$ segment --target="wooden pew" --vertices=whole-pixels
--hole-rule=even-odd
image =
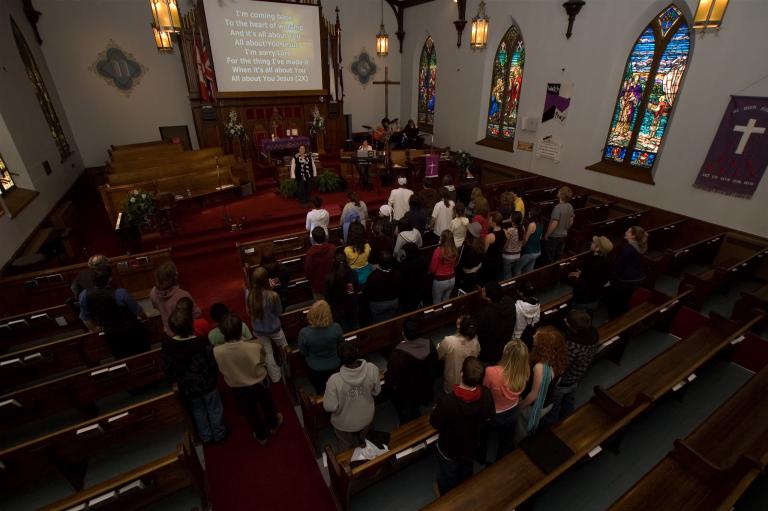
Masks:
[[[184,158],[180,157],[170,162],[148,167],[140,166],[133,170],[124,169],[107,175],[107,183],[111,186],[129,185],[171,177],[176,177],[188,174],[196,174],[204,171],[215,170],[217,161],[220,169],[231,168],[239,165],[234,155],[223,155],[220,148],[215,148],[215,152],[208,149],[201,152],[195,151],[194,157]],[[182,153],[185,155],[190,153]]]
[[[709,321],[690,335],[658,355],[607,390],[596,387],[592,400],[580,407],[572,414],[551,428],[551,434],[572,452],[557,467],[546,473],[524,449],[519,448],[424,508],[430,510],[454,510],[458,509],[487,510],[512,509],[524,503],[579,461],[592,458],[600,452],[601,446],[623,430],[637,417],[652,407],[653,403],[666,394],[680,389],[696,371],[718,353],[745,334],[760,317],[745,324],[738,324],[713,314]]]
[[[98,366],[114,356],[100,332],[86,332],[60,339],[35,345],[26,349],[0,356],[0,387],[5,392],[31,382],[53,378],[81,368]],[[165,336],[160,316],[154,316],[144,322],[152,343],[160,342]]]
[[[635,208],[621,204],[613,203],[608,211],[607,216],[604,220],[582,224],[571,228],[568,233],[567,246],[568,250],[575,253],[588,250],[593,236],[605,236],[613,241],[623,238],[624,232],[631,226],[641,223],[646,210],[639,210]]]
[[[133,510],[142,509],[185,488],[194,487],[201,497],[201,509],[208,509],[208,505],[204,472],[188,434],[184,436],[183,442],[177,446],[176,452],[132,470],[104,482],[85,489],[69,497],[41,508],[41,511],[71,511],[97,508],[101,510]]]
[[[39,384],[23,388],[0,396],[0,432],[6,432],[23,427],[35,421],[49,417],[59,412],[76,409],[85,419],[97,414],[96,401],[118,393],[138,388],[163,379],[164,375],[162,368],[160,348],[84,370]]]
[[[712,294],[733,279],[738,277],[742,278],[752,276],[768,254],[768,243],[760,240],[729,232],[720,243],[719,248],[712,262],[712,268],[698,275],[685,274],[679,286],[679,290],[691,288],[693,292],[687,297],[687,303],[696,308],[700,308]]]
[[[0,461],[4,467],[0,474],[0,487],[6,489],[34,482],[54,471],[60,472],[77,491],[82,490],[86,473],[88,460],[96,458],[106,450],[126,441],[134,442],[141,441],[143,437],[163,429],[186,423],[188,417],[177,393],[172,391],[78,424],[31,440],[0,451]]]
[[[180,144],[162,143],[164,144],[154,144],[129,147],[121,146],[109,151],[110,158],[111,162],[115,163],[141,159],[151,160],[168,156],[178,157],[183,151],[183,146]]]
[[[14,347],[42,339],[50,339],[59,338],[85,332],[85,327],[76,315],[72,307],[65,305],[57,305],[50,307],[0,319],[0,353],[5,353]]]
[[[768,459],[768,369],[764,369],[753,377],[683,440],[676,440],[672,451],[618,500],[611,506],[610,510],[621,511],[656,509],[697,510],[706,509],[727,511],[733,509],[740,497],[750,485],[765,469]]]
[[[70,289],[70,285],[80,271],[87,268],[87,262],[53,269],[23,274],[0,279],[0,308],[6,314],[18,314],[61,305],[73,296]],[[171,248],[167,248],[136,254],[109,258],[113,271],[112,278],[115,286],[126,288],[138,300],[147,298],[151,289],[154,285],[154,274],[157,267],[171,258]]]
[[[423,454],[426,448],[434,443],[439,436],[429,422],[429,415],[424,415],[393,430],[390,435],[389,451],[375,458],[353,467],[350,465],[353,449],[336,454],[329,446],[325,447],[324,451],[328,464],[328,469],[331,481],[331,486],[341,505],[342,510],[349,510],[349,499],[351,495],[361,490],[416,459],[416,454]]]
[[[754,315],[756,310],[768,312],[768,284],[765,284],[753,292],[742,292],[741,297],[734,306],[731,318],[735,320],[742,321]]]
[[[224,155],[220,146],[193,151],[171,152],[122,161],[114,161],[109,164],[107,169],[109,173],[107,177],[109,184],[126,184],[125,180],[121,183],[119,180],[123,174],[132,174],[136,172],[149,171],[151,178],[178,173],[179,166],[188,165],[193,167],[201,162],[215,163],[214,157],[220,157],[220,162],[223,166],[226,161],[235,162],[234,155]],[[168,172],[164,172],[167,168]]]
[[[164,140],[155,140],[153,141],[145,142],[129,144],[117,145],[111,144],[109,150],[110,152],[135,149],[153,146],[165,144],[170,144],[171,142]]]

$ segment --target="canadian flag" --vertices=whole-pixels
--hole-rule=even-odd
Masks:
[[[214,78],[214,74],[209,56],[204,43],[202,30],[199,35],[199,38],[195,39],[195,35],[193,30],[193,35],[195,50],[196,65],[198,77],[198,83],[201,99],[207,102],[211,102],[214,97],[212,85]]]

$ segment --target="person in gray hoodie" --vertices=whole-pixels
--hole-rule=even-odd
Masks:
[[[439,362],[436,350],[428,338],[420,336],[417,319],[409,318],[403,322],[403,340],[395,347],[389,357],[387,368],[385,388],[398,413],[400,424],[404,424],[419,417],[421,413],[421,406],[429,404],[434,398],[434,381],[439,371]]]
[[[516,321],[513,334],[513,338],[523,340],[530,349],[532,345],[533,333],[536,325],[540,319],[540,301],[534,296],[535,290],[533,286],[530,282],[524,282],[520,291],[520,298],[515,302],[516,316]],[[527,328],[529,333],[525,333]]]
[[[342,452],[365,444],[365,437],[371,427],[375,411],[374,397],[380,393],[381,387],[378,366],[358,358],[358,351],[354,342],[346,341],[339,345],[338,351],[342,364],[340,371],[329,378],[325,391],[323,404],[325,411],[331,413],[331,420],[337,440],[338,451]]]
[[[185,297],[190,298],[193,303],[192,311],[194,318],[199,318],[202,313],[200,307],[197,306],[189,292],[180,288],[178,282],[178,271],[176,265],[170,260],[161,264],[155,271],[155,285],[150,292],[149,297],[154,307],[159,310],[165,333],[170,337],[175,336],[169,325],[169,318],[174,311],[179,300]]]

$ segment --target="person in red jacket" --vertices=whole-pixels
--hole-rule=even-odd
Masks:
[[[455,267],[458,262],[458,251],[456,247],[452,231],[446,229],[441,233],[439,246],[434,250],[429,268],[429,272],[433,277],[432,294],[433,304],[437,304],[449,299],[455,284]]]
[[[324,299],[325,293],[325,286],[326,276],[332,271],[334,262],[334,255],[337,248],[332,244],[327,242],[326,231],[321,227],[317,226],[312,231],[311,235],[314,243],[307,251],[304,264],[305,276],[309,282],[312,293],[316,300]]]

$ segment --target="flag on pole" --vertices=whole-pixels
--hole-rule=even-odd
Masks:
[[[212,84],[214,79],[214,73],[211,64],[210,58],[205,45],[201,27],[198,27],[199,31],[199,37],[195,38],[195,32],[193,29],[193,41],[195,49],[195,55],[199,90],[201,99],[206,102],[210,102],[214,99],[213,88]]]

